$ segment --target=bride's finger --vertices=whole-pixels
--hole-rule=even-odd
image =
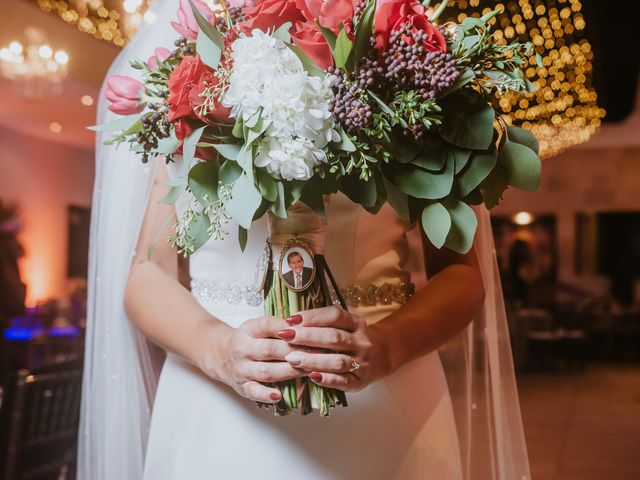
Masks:
[[[270,360],[278,360],[282,361],[285,357],[287,355],[295,351],[295,347],[282,340],[270,339],[260,339],[251,340],[251,344],[248,359],[265,361]]]
[[[249,336],[256,338],[277,338],[277,332],[283,328],[287,327],[288,325],[283,319],[271,316],[263,316],[244,322],[240,327],[240,329],[245,331]]]
[[[271,388],[254,381],[248,381],[241,385],[242,393],[249,399],[258,402],[273,403],[277,403],[282,397],[278,389]]]
[[[302,325],[306,327],[331,327],[345,330],[353,332],[358,328],[360,319],[356,316],[337,306],[327,307],[309,310],[291,316],[286,320],[289,325]]]
[[[245,372],[246,377],[251,380],[266,383],[283,381],[306,375],[306,373],[293,367],[287,362],[248,362]]]
[[[295,367],[307,371],[315,371],[335,373],[347,373],[352,366],[352,357],[342,354],[321,354],[315,353],[311,354],[298,351],[295,351],[286,355],[285,360]]]
[[[353,345],[353,335],[345,330],[328,327],[298,327],[294,329],[291,328],[280,330],[277,335],[291,344],[322,348],[334,351],[347,352],[352,351]]]
[[[358,379],[354,375],[349,373],[344,374],[340,374],[321,372],[311,372],[308,377],[317,385],[329,388],[334,388],[349,392],[357,391],[358,387],[357,383]]]

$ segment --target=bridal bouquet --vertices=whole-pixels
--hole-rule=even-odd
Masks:
[[[107,92],[111,110],[123,117],[92,129],[115,132],[110,143],[126,143],[145,160],[162,155],[168,163],[181,154],[186,168],[183,175],[173,180],[165,202],[174,203],[186,190],[193,198],[178,221],[172,242],[182,254],[190,255],[210,239],[227,235],[226,226],[232,218],[239,225],[238,240],[244,249],[251,222],[267,214],[273,220],[290,218],[295,206],[303,205],[323,218],[326,195],[341,192],[373,214],[388,202],[402,218],[419,222],[432,245],[466,253],[471,248],[477,224],[472,205],[496,206],[508,185],[528,191],[538,188],[541,166],[536,138],[528,131],[505,124],[491,104],[506,91],[531,92],[533,87],[520,68],[529,63],[531,44],[495,42],[489,26],[499,10],[455,24],[437,22],[449,2],[399,0],[259,0],[248,6],[219,0],[213,10],[202,0],[181,0],[174,29],[181,34],[174,50],[159,48],[150,59],[131,62],[141,73],[142,81],[123,76],[109,78]],[[327,304],[326,281],[309,288],[325,295],[306,293],[304,298],[292,299],[276,277],[267,280],[266,304],[274,313]],[[344,403],[344,399],[329,395],[328,406]],[[285,395],[293,406],[300,398]]]

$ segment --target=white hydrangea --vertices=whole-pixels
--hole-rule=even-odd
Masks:
[[[331,85],[332,79],[328,76],[323,78],[309,76],[297,55],[290,50],[285,43],[259,30],[254,30],[251,36],[238,38],[232,45],[233,69],[230,79],[230,85],[222,101],[224,105],[231,108],[231,116],[235,118],[242,117],[246,122],[261,109],[263,120],[268,123],[265,140],[260,143],[256,166],[266,167],[269,172],[278,173],[285,180],[308,180],[313,174],[313,166],[328,161],[323,149],[330,142],[339,140],[340,136],[335,129],[329,106],[333,96]]]

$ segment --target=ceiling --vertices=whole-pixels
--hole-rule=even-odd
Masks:
[[[67,24],[54,14],[42,12],[35,1],[20,0],[0,0],[0,47],[6,46],[13,40],[22,39],[26,27],[35,27],[46,32],[48,42],[54,49],[64,49],[69,55],[70,59],[68,65],[69,74],[63,85],[63,94],[41,99],[26,98],[11,82],[0,80],[0,132],[15,131],[51,141],[87,149],[94,148],[94,134],[85,127],[95,123],[96,108],[99,89],[109,66],[119,51],[117,47],[80,32],[74,27]],[[86,94],[94,98],[94,104],[90,106],[82,105],[80,98]],[[53,122],[59,123],[63,129],[58,133],[54,133],[49,130],[49,125]]]

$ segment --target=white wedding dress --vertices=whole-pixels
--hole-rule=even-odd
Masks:
[[[270,479],[363,479],[423,479],[456,480],[462,478],[459,449],[450,396],[438,354],[432,353],[406,365],[389,377],[348,396],[349,407],[333,409],[329,417],[292,415],[277,417],[237,394],[226,385],[213,381],[179,357],[169,354],[162,371],[154,403],[144,476],[145,480]],[[391,283],[408,280],[407,261],[421,262],[419,256],[410,256],[404,225],[388,206],[377,216],[370,215],[344,197],[333,197],[328,215],[327,258],[340,286]],[[190,272],[196,297],[209,312],[235,328],[248,319],[263,315],[263,305],[256,305],[253,296],[241,293],[251,284],[256,263],[267,235],[265,220],[253,224],[245,253],[241,252],[234,234],[222,240],[211,240],[190,258]],[[352,309],[370,324],[380,320],[401,305],[395,303]]]
[[[161,371],[147,339],[135,327],[124,310],[125,287],[152,180],[152,168],[141,164],[139,156],[124,147],[103,145],[109,134],[98,134],[96,149],[96,176],[92,212],[88,310],[78,462],[78,480],[339,479],[528,480],[529,473],[503,303],[487,210],[478,208],[477,254],[486,294],[484,307],[476,319],[437,353],[426,355],[360,392],[348,395],[349,407],[334,409],[328,419],[313,415],[277,417],[219,383],[214,382],[176,356],[169,353]],[[334,196],[329,211],[326,257],[342,288],[413,280],[417,287],[425,281],[419,241],[410,241],[406,229],[387,205],[378,216],[371,216],[341,196]],[[208,311],[233,326],[264,313],[256,295],[242,289],[252,282],[256,263],[267,236],[265,219],[253,224],[245,253],[240,252],[234,226],[229,224],[230,235],[223,241],[211,241],[190,258],[194,295]],[[148,59],[157,47],[171,48],[178,35],[169,26],[176,16],[179,0],[155,0],[152,9],[156,23],[144,26],[113,63],[108,75],[140,75],[128,63],[135,58]],[[397,303],[352,309],[372,324],[401,305]],[[117,118],[107,110],[103,87],[98,112],[98,124]]]

